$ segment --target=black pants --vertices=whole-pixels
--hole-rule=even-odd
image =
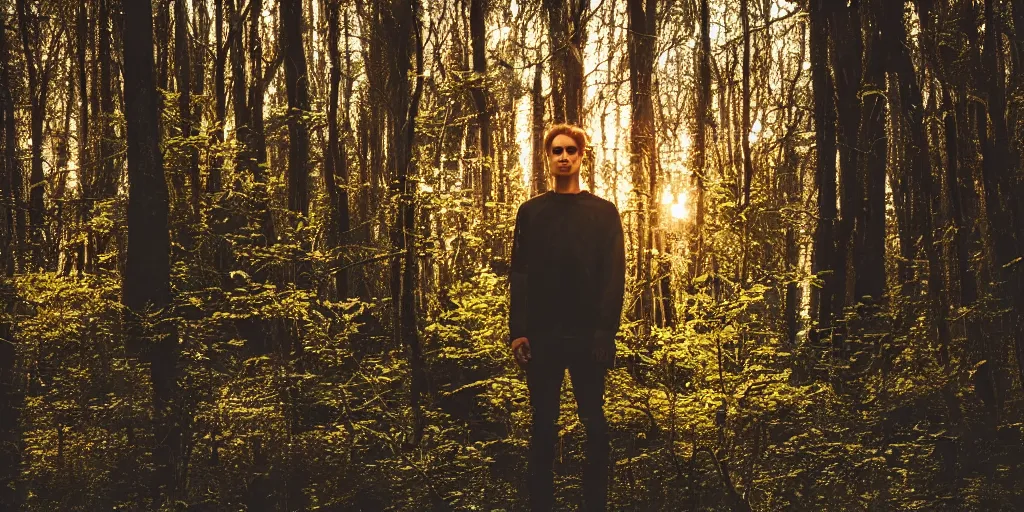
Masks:
[[[568,368],[580,419],[585,429],[586,438],[583,477],[584,511],[605,511],[608,491],[609,441],[607,422],[603,411],[606,369],[594,362],[589,349],[581,340],[569,338],[539,338],[530,340],[532,358],[526,369],[533,418],[529,456],[529,485],[531,509],[535,512],[552,510],[554,505],[553,464],[558,433],[557,422],[559,414],[560,392],[566,368]]]

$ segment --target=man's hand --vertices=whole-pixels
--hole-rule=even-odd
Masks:
[[[532,358],[529,341],[526,337],[521,337],[514,340],[511,345],[512,352],[518,365],[525,366]]]

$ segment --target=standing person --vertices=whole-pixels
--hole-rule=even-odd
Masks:
[[[518,364],[525,369],[533,414],[528,464],[530,501],[532,511],[552,510],[554,504],[553,467],[562,380],[568,368],[580,418],[586,433],[586,460],[583,473],[584,511],[602,511],[606,509],[609,473],[609,434],[603,408],[606,371],[614,365],[615,337],[620,324],[625,282],[625,255],[621,220],[615,204],[580,189],[579,172],[588,137],[580,127],[561,123],[550,128],[543,141],[550,174],[555,178],[555,189],[533,197],[518,208],[511,259],[510,348]]]

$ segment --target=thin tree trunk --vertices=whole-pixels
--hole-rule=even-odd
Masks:
[[[45,118],[50,80],[48,70],[52,67],[52,62],[44,62],[40,38],[39,20],[31,17],[25,0],[16,0],[19,25],[28,79],[28,94],[30,102],[31,156],[29,221],[29,240],[31,247],[31,270],[35,271],[44,264],[42,242],[44,229],[43,220],[45,211],[44,198],[43,148],[44,144],[43,129]],[[57,55],[46,55],[52,58]]]
[[[1009,324],[1016,326],[1013,339],[1019,374],[1024,377],[1024,326],[1020,326],[1020,319],[1024,312],[1024,273],[1020,269],[1021,265],[1011,263],[1020,255],[1022,222],[1021,208],[1017,199],[1022,191],[1019,182],[1015,183],[1018,167],[1010,149],[1010,140],[1005,117],[1006,100],[1003,86],[1004,76],[997,43],[1001,38],[993,0],[985,0],[985,36],[981,66],[991,72],[982,79],[985,89],[988,109],[984,104],[979,104],[979,136],[983,135],[985,128],[984,121],[986,112],[992,132],[985,135],[982,141],[982,168],[988,224],[992,230],[991,240],[996,269],[1002,269],[1003,296],[1014,308]]]
[[[833,101],[833,84],[828,71],[828,22],[830,13],[827,0],[811,0],[810,15],[811,67],[817,153],[816,174],[818,218],[815,237],[812,272],[820,277],[823,283],[817,290],[817,331],[824,339],[831,339],[833,299],[837,286],[834,273],[836,268],[835,256],[834,229],[836,214],[836,177],[835,156],[836,152],[835,113]]]
[[[742,70],[742,118],[741,139],[743,159],[743,204],[746,208],[750,203],[750,190],[753,173],[749,135],[751,130],[750,111],[750,48],[749,15],[748,8],[749,0],[741,0],[740,13],[742,24],[743,55]]]
[[[4,314],[0,324],[0,359],[0,508],[7,510],[22,510],[24,501],[23,486],[19,481],[21,477],[23,445],[20,424],[20,414],[23,402],[23,395],[16,372],[18,358],[12,307],[16,298],[12,279],[15,271],[15,211],[18,205],[13,185],[15,179],[20,179],[15,152],[16,139],[13,113],[14,107],[10,70],[11,60],[6,29],[0,33],[0,116],[4,117],[0,130],[4,144],[4,156],[0,173],[1,222],[0,237],[0,263],[3,267],[0,282],[0,307]],[[7,27],[6,10],[0,10],[0,27]]]
[[[191,47],[188,34],[188,19],[185,0],[174,0],[175,22],[175,61],[180,123],[180,137],[190,138],[195,135],[193,127],[191,97],[192,90],[191,63],[190,59]],[[192,142],[185,144],[184,153],[178,172],[178,181],[183,181],[185,176],[193,177],[193,187],[199,187],[194,178],[198,173],[198,151]],[[184,221],[178,224],[178,242],[186,252],[191,252],[193,245],[193,225],[198,219],[188,215],[184,216]],[[182,188],[177,200],[179,211],[189,211],[188,196]]]
[[[87,68],[86,54],[89,43],[89,33],[86,6],[85,1],[78,4],[76,27],[76,47],[78,82],[80,101],[80,107],[77,122],[78,130],[78,181],[81,200],[78,204],[77,217],[81,226],[88,226],[90,218],[89,199],[95,193],[94,188],[91,184],[93,179],[92,175],[95,171],[90,160],[89,127]],[[83,241],[76,244],[75,264],[80,277],[85,271],[85,261],[87,242]],[[87,239],[91,236],[87,232]]]
[[[407,448],[418,445],[423,436],[425,421],[423,410],[423,397],[426,391],[426,376],[422,351],[416,324],[415,286],[418,281],[415,239],[407,234],[415,233],[415,182],[410,179],[416,172],[413,151],[415,140],[415,124],[422,88],[423,51],[420,36],[418,0],[401,0],[394,3],[383,24],[384,33],[407,35],[392,39],[388,47],[391,100],[391,130],[392,140],[389,162],[394,179],[392,192],[402,198],[390,233],[393,250],[401,252],[403,256],[391,260],[391,291],[393,303],[399,306],[394,309],[392,328],[394,337],[408,350],[412,375],[410,402],[413,415],[412,433]],[[416,62],[416,83],[411,95],[408,74],[413,57]]]
[[[564,60],[561,56],[566,47],[566,42],[563,37],[565,32],[563,25],[563,14],[565,7],[564,2],[556,0],[544,0],[543,5],[548,18],[549,45],[550,59],[550,78],[551,96],[553,108],[553,123],[566,123],[565,93],[565,71],[563,67]]]
[[[843,309],[847,302],[847,272],[850,252],[856,250],[853,244],[853,237],[856,220],[863,208],[864,189],[860,177],[858,156],[861,150],[858,140],[860,117],[858,91],[860,87],[862,71],[861,67],[863,48],[858,0],[854,0],[847,6],[843,5],[834,8],[831,28],[834,44],[833,66],[835,70],[838,119],[838,149],[840,161],[840,199],[841,209],[836,242],[835,269],[835,281],[833,313],[837,318],[842,318]]]
[[[707,176],[707,125],[713,120],[710,110],[711,99],[710,20],[708,0],[700,0],[700,10],[701,42],[700,42],[697,103],[694,144],[694,169],[691,180],[695,191],[695,215],[690,239],[689,281],[688,286],[691,294],[695,292],[694,281],[702,273],[703,232],[705,209],[705,180]]]
[[[106,200],[114,197],[117,191],[118,177],[115,162],[115,137],[113,127],[114,117],[113,86],[111,74],[112,42],[110,27],[111,20],[109,0],[100,0],[98,25],[99,35],[98,48],[100,85],[98,89],[100,113],[98,117],[100,126],[100,134],[98,163],[99,163],[96,191],[98,200]],[[99,263],[99,256],[106,252],[112,235],[98,234],[95,241],[95,250],[89,253],[93,261],[90,267],[95,268]]]
[[[879,304],[885,292],[885,186],[887,159],[886,117],[887,113],[885,94],[885,51],[878,27],[878,6],[875,0],[861,3],[861,14],[867,27],[866,56],[864,70],[864,81],[861,108],[861,139],[864,143],[864,176],[862,183],[867,197],[858,224],[862,227],[858,248],[855,252],[857,259],[855,263],[855,296],[857,300]]]
[[[470,7],[470,27],[473,52],[473,71],[479,83],[471,88],[471,93],[476,106],[479,131],[481,174],[481,191],[484,219],[490,219],[490,209],[488,205],[492,200],[492,169],[494,165],[494,153],[492,145],[491,113],[488,107],[488,93],[486,84],[487,66],[485,50],[485,21],[484,0],[471,0]]]
[[[244,21],[240,6],[235,4],[236,0],[227,0],[229,22],[231,26],[228,45],[231,53],[232,81],[232,96],[234,117],[235,139],[238,144],[238,152],[235,158],[235,168],[239,175],[246,171],[258,181],[262,181],[262,170],[255,164],[250,146],[251,140],[250,133],[251,125],[250,112],[247,99],[247,87],[246,64],[243,40],[241,36]],[[259,77],[250,77],[258,81]]]
[[[656,184],[652,177],[656,177],[654,110],[651,96],[654,61],[654,44],[656,36],[656,0],[630,0],[627,5],[630,35],[627,42],[630,63],[631,113],[630,139],[631,143],[631,162],[634,188],[637,192],[638,229],[637,260],[637,281],[640,285],[640,295],[635,313],[636,318],[641,319],[645,334],[649,334],[654,312],[650,251],[653,231],[653,196],[651,192]]]
[[[933,218],[940,213],[936,207],[929,151],[929,146],[924,124],[924,107],[914,68],[907,48],[906,30],[902,21],[904,1],[885,3],[886,10],[883,14],[882,37],[887,40],[887,46],[891,52],[889,56],[889,69],[898,82],[901,107],[910,136],[907,158],[915,186],[912,195],[912,223],[920,234],[923,246],[928,262],[928,286],[933,326],[938,330],[940,363],[944,366],[949,362],[948,350],[951,336],[946,318],[947,310],[943,286],[943,274],[938,252],[933,241]]]
[[[546,192],[548,188],[548,181],[544,163],[545,159],[543,142],[544,136],[544,101],[542,93],[542,80],[543,68],[542,64],[538,63],[535,72],[532,93],[532,181],[533,188],[532,194],[536,195]]]
[[[215,8],[215,41],[214,86],[215,114],[212,143],[219,146],[225,142],[224,129],[226,118],[226,101],[225,74],[227,46],[223,38],[224,14],[224,0],[214,0]],[[211,164],[207,184],[207,193],[216,193],[222,191],[222,179],[223,157],[217,155]],[[226,0],[230,3],[234,0]]]

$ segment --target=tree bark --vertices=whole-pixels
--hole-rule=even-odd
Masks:
[[[857,249],[855,253],[855,298],[866,302],[879,303],[885,292],[885,189],[887,148],[886,127],[887,104],[885,97],[885,48],[879,33],[878,4],[876,0],[861,2],[861,12],[867,33],[861,112],[861,139],[864,143],[864,176],[863,183],[866,198],[858,224],[862,227]]]
[[[703,233],[705,210],[705,180],[707,176],[707,128],[713,119],[710,109],[711,101],[711,65],[710,20],[708,0],[700,0],[700,43],[696,117],[694,143],[694,163],[691,183],[695,191],[695,209],[693,226],[691,231],[689,251],[690,255],[688,272],[690,293],[695,293],[694,280],[701,275],[704,245],[703,240]]]
[[[657,2],[653,0],[630,0],[627,4],[629,23],[629,37],[627,42],[630,65],[631,107],[631,124],[630,128],[631,162],[634,189],[637,193],[638,231],[636,282],[640,284],[640,296],[634,313],[637,319],[641,319],[647,335],[653,320],[654,308],[653,285],[651,277],[651,256],[653,225],[653,190],[656,185],[656,150],[653,101],[651,96],[654,61],[654,44],[656,36],[656,14]]]
[[[548,180],[545,166],[544,141],[544,101],[542,93],[542,81],[543,67],[539,62],[536,67],[532,92],[532,175],[533,196],[548,191]]]
[[[190,139],[196,134],[193,126],[191,96],[192,91],[191,62],[191,45],[188,34],[188,19],[185,0],[174,0],[175,22],[175,62],[181,137]],[[182,187],[176,200],[180,212],[189,212],[178,224],[178,242],[186,252],[191,252],[194,243],[193,224],[198,221],[198,211],[193,216],[189,209],[188,195]],[[197,149],[192,142],[186,142],[178,171],[177,182],[183,182],[185,176],[189,176],[193,187],[198,187],[199,166]]]
[[[226,102],[225,75],[227,47],[223,37],[224,15],[224,0],[214,0],[215,20],[214,19],[215,33],[214,91],[215,114],[212,143],[219,146],[223,144],[225,140],[224,132],[226,117]],[[222,191],[222,178],[223,156],[216,156],[211,164],[206,189],[208,193],[216,193]]]
[[[100,0],[98,21],[98,46],[99,76],[98,95],[100,111],[98,116],[100,131],[97,177],[95,189],[96,200],[102,201],[112,198],[116,195],[119,178],[115,160],[115,137],[113,129],[114,115],[113,86],[111,74],[112,40],[110,28],[111,20],[109,0]],[[99,256],[106,252],[112,236],[108,234],[97,233],[94,242],[94,249],[88,253],[91,263],[87,266],[94,269],[99,265]]]
[[[0,324],[0,369],[0,508],[7,510],[21,510],[24,502],[23,487],[20,483],[23,446],[19,419],[23,401],[23,395],[16,372],[17,352],[12,307],[16,298],[12,280],[15,269],[15,212],[17,205],[14,184],[16,179],[20,179],[15,152],[16,137],[13,113],[14,109],[10,69],[11,61],[6,29],[0,32],[0,116],[4,117],[0,128],[0,139],[4,144],[4,156],[0,170],[0,196],[3,200],[0,209],[2,213],[0,235],[0,261],[2,276],[0,280],[0,307],[5,314]],[[7,27],[7,11],[0,11],[0,27]]]
[[[43,149],[44,143],[43,130],[45,119],[50,81],[50,72],[54,61],[58,56],[54,54],[43,55],[40,26],[40,20],[34,16],[31,17],[25,0],[16,0],[16,6],[28,80],[28,93],[30,105],[31,147],[30,197],[29,214],[29,240],[31,247],[31,270],[35,271],[44,265],[43,249],[44,219],[45,212],[44,197]]]
[[[470,7],[470,28],[473,53],[473,60],[474,84],[470,90],[476,106],[479,131],[481,174],[481,191],[484,219],[490,219],[490,209],[488,205],[492,199],[492,174],[494,155],[492,144],[491,114],[488,105],[487,76],[485,18],[484,0],[471,0]]]
[[[988,104],[979,104],[979,131],[982,153],[982,171],[984,186],[986,212],[992,234],[989,238],[992,242],[991,252],[994,256],[995,269],[1001,269],[1002,295],[1013,308],[1009,324],[1016,326],[1013,338],[1019,373],[1024,378],[1024,327],[1019,324],[1024,311],[1024,273],[1020,270],[1021,264],[1011,264],[1020,254],[1021,243],[1024,238],[1020,232],[1024,228],[1021,208],[1017,200],[1022,192],[1018,174],[1018,163],[1011,152],[1008,128],[1005,117],[1006,101],[1004,86],[1004,76],[998,43],[1001,37],[994,0],[985,0],[985,33],[981,63],[986,72],[981,80]],[[987,114],[991,133],[985,134],[984,120]]]
[[[170,271],[170,242],[168,232],[168,195],[159,143],[158,114],[159,98],[154,80],[152,15],[150,2],[125,2],[125,115],[127,123],[127,148],[129,184],[127,214],[128,241],[123,290],[123,302],[129,312],[133,331],[140,345],[145,334],[140,322],[144,316],[161,311],[171,304]],[[155,506],[173,502],[180,495],[181,437],[178,396],[178,342],[171,329],[161,322],[159,335],[149,352],[153,390],[154,428],[153,464],[155,469],[151,491]]]
[[[86,227],[89,223],[90,213],[88,206],[89,199],[94,193],[94,188],[90,184],[95,170],[91,168],[92,164],[89,160],[90,155],[89,132],[90,121],[88,107],[88,101],[89,97],[87,79],[88,70],[86,56],[89,43],[89,34],[86,3],[82,2],[78,5],[76,25],[76,39],[77,75],[80,100],[80,107],[77,121],[78,131],[78,181],[81,200],[78,205],[77,217],[81,225]],[[75,266],[80,277],[85,271],[85,260],[88,243],[84,241],[78,243],[75,249]]]
[[[947,310],[943,286],[943,273],[938,251],[934,243],[933,220],[939,213],[936,203],[938,194],[934,191],[928,140],[924,124],[924,107],[914,68],[907,47],[906,29],[903,20],[904,1],[886,2],[882,25],[882,35],[890,51],[888,64],[889,72],[897,79],[904,124],[909,131],[910,138],[906,147],[911,179],[913,183],[911,197],[912,205],[911,222],[916,233],[920,235],[928,263],[928,286],[933,326],[938,330],[940,363],[944,366],[948,363],[948,349],[951,338],[946,318]]]
[[[338,131],[338,106],[342,72],[339,45],[340,1],[332,0],[328,7],[328,42],[330,58],[330,84],[327,120],[328,126],[328,145],[325,156],[324,180],[329,199],[329,217],[331,221],[328,227],[328,246],[333,251],[340,251],[342,235],[349,231],[348,205],[348,175],[347,152],[342,148]],[[347,298],[347,270],[341,269],[334,274],[334,284],[336,295],[342,299]],[[334,264],[340,267],[340,259]],[[347,111],[342,114],[347,118]]]
[[[387,47],[387,55],[390,68],[388,73],[391,95],[391,149],[388,160],[392,176],[392,193],[400,198],[395,220],[390,233],[393,250],[403,255],[391,259],[391,294],[394,307],[392,327],[396,341],[404,345],[408,353],[412,375],[410,399],[413,416],[412,432],[405,448],[410,448],[419,444],[424,431],[423,397],[426,391],[426,375],[422,351],[416,324],[417,310],[414,298],[418,274],[415,238],[410,235],[416,232],[415,199],[416,195],[415,182],[410,179],[416,172],[413,151],[415,143],[415,125],[423,83],[422,73],[423,61],[418,0],[401,0],[394,2],[390,10],[382,12],[384,33],[406,35],[391,39]],[[408,75],[413,57],[416,63],[416,88],[411,92]]]
[[[247,86],[246,61],[242,36],[244,20],[240,5],[236,5],[236,1],[241,2],[241,0],[226,0],[230,29],[228,45],[231,53],[232,83],[232,96],[234,117],[235,139],[238,144],[238,151],[235,157],[235,170],[241,175],[247,171],[257,181],[262,181],[262,171],[254,162],[250,144],[251,140],[250,133],[251,126],[250,111],[247,99]],[[259,77],[250,77],[255,81]]]
[[[836,268],[834,234],[836,214],[836,127],[832,80],[828,68],[828,23],[830,12],[828,0],[811,0],[810,15],[810,31],[812,86],[814,102],[815,136],[817,151],[816,174],[818,221],[815,232],[814,251],[812,262],[812,272],[822,280],[821,288],[816,288],[817,300],[817,339],[831,339],[833,299],[837,286],[834,273]]]
[[[309,140],[308,129],[305,122],[302,118],[309,110],[308,80],[306,58],[303,48],[303,24],[300,0],[285,0],[280,3],[281,29],[281,50],[285,56],[284,63],[289,112],[288,117],[289,148],[288,171],[289,209],[307,218],[309,213],[308,180]]]
[[[862,151],[858,141],[860,118],[858,91],[861,84],[863,47],[858,0],[853,0],[848,6],[841,5],[834,8],[830,24],[834,47],[833,64],[836,80],[836,106],[838,114],[838,141],[841,208],[836,243],[833,315],[842,319],[844,307],[847,303],[847,270],[851,251],[855,251],[853,237],[856,220],[863,207],[864,186],[860,176],[858,155]]]

